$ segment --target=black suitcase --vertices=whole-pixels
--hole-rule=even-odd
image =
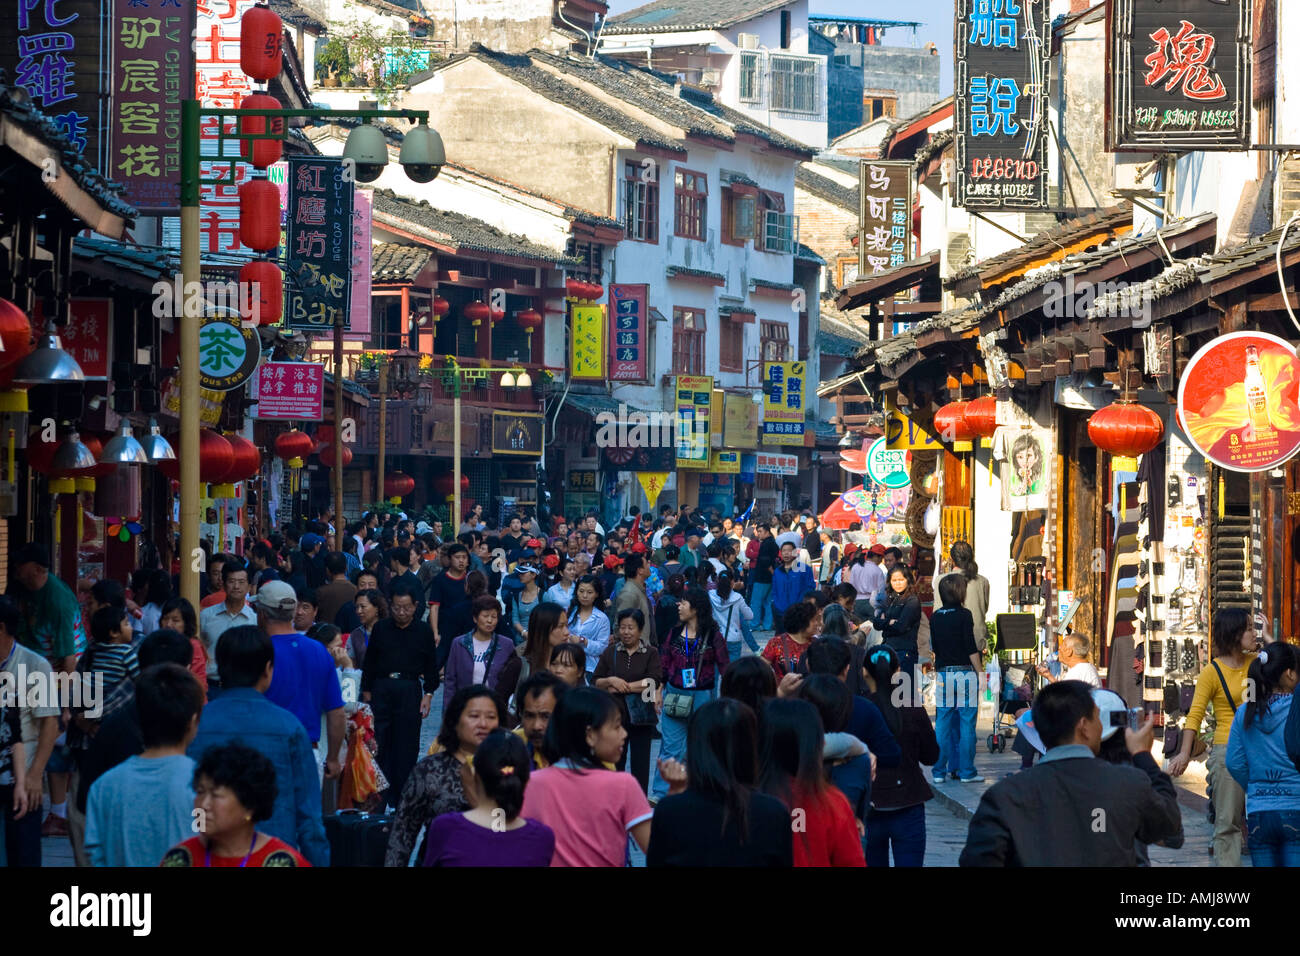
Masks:
[[[393,814],[373,814],[355,810],[343,810],[326,816],[323,821],[326,836],[331,848],[331,867],[383,867],[393,820]]]

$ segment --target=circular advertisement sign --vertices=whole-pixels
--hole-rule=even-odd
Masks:
[[[866,458],[866,468],[868,477],[876,483],[892,489],[907,486],[910,481],[906,468],[906,451],[887,451],[885,436],[874,441],[868,450]]]
[[[252,377],[261,359],[260,341],[255,327],[244,326],[237,314],[233,316],[225,315],[213,315],[206,318],[199,334],[200,386],[206,389],[225,392],[241,387]]]
[[[1300,367],[1295,348],[1285,340],[1267,333],[1242,331],[1220,336],[1203,347],[1190,359],[1179,385],[1178,404],[1181,422],[1192,444],[1209,460],[1226,469],[1239,472],[1259,472],[1276,466],[1300,452]]]

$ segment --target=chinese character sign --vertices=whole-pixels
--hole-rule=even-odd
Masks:
[[[110,330],[112,311],[112,300],[105,298],[72,298],[69,303],[69,320],[59,331],[64,348],[77,361],[87,380],[106,380],[109,374]],[[32,316],[34,328],[43,328],[45,321],[41,298],[37,297]]]
[[[762,452],[757,454],[755,468],[757,474],[793,476],[798,474],[798,457],[794,455]]]
[[[961,206],[1020,209],[1047,206],[1048,167],[1047,93],[1051,40],[1048,24],[1048,0],[955,0],[955,127],[957,135],[957,201]]]
[[[806,365],[802,362],[763,362],[764,416],[761,442],[765,445],[804,445],[805,418]]]
[[[353,335],[368,337],[370,332],[371,310],[372,228],[372,195],[366,190],[355,190],[354,195],[354,214],[352,220],[352,287],[349,329]]]
[[[175,214],[179,207],[180,159],[180,103],[192,94],[194,73],[192,37],[195,25],[195,5],[156,3],[146,7],[140,0],[113,0],[112,42],[113,76],[122,76],[119,85],[131,88],[114,91],[108,132],[110,177],[126,185],[125,199],[143,212]],[[129,79],[138,73],[140,82]]]
[[[900,265],[913,257],[912,211],[914,191],[912,174],[913,166],[910,161],[863,161],[860,168],[859,265],[859,275],[866,276]]]
[[[604,311],[602,306],[575,306],[571,308],[572,324],[570,359],[570,374],[573,379],[604,379],[604,364],[605,349],[604,324]]]
[[[713,376],[675,376],[676,448],[676,466],[680,469],[708,469],[710,460],[710,430],[713,383]]]
[[[1252,37],[1251,0],[1169,0],[1156,4],[1131,0],[1116,0],[1111,4],[1108,55],[1108,148],[1113,150],[1168,151],[1195,150],[1243,150],[1250,146],[1251,41]]]
[[[307,421],[323,421],[324,379],[324,365],[317,363],[289,362],[263,362],[254,378],[256,404],[253,416],[260,419]]]
[[[0,15],[0,67],[6,71],[9,83],[27,91],[35,108],[51,119],[89,164],[119,182],[122,178],[108,167],[104,154],[107,143],[102,133],[108,126],[109,82],[113,82],[104,53],[102,38],[107,36],[111,14],[110,0],[14,0]]]
[[[338,323],[347,329],[353,261],[353,215],[354,183],[346,179],[341,158],[291,157],[289,161],[288,203],[286,233],[286,322],[290,328],[319,330],[332,328]]]
[[[647,376],[647,354],[648,284],[610,285],[611,326],[610,331],[610,370],[609,377],[611,381],[643,381]]]

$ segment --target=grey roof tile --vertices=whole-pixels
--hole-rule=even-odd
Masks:
[[[718,29],[743,22],[786,5],[790,0],[655,0],[649,3],[609,18],[602,32],[606,35],[673,32],[706,29]]]
[[[817,172],[813,163],[802,163],[796,168],[795,175],[796,188],[802,189],[819,198],[857,214],[860,202],[858,188],[845,186],[836,180]]]
[[[377,282],[392,282],[413,281],[428,264],[434,253],[430,248],[398,243],[375,243],[372,247],[372,279]]]

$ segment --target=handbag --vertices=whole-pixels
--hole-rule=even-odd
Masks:
[[[662,702],[662,713],[666,716],[678,719],[687,719],[692,712],[695,699],[694,695],[668,685],[665,689]],[[702,635],[698,640],[698,645],[692,662],[697,671],[701,664],[704,654],[706,640]],[[683,630],[683,641],[685,639]]]
[[[635,692],[622,695],[627,711],[630,724],[634,726],[653,726],[658,724],[658,716],[653,699],[647,701],[642,693]],[[619,649],[615,646],[614,650],[611,670],[613,676],[617,676],[617,669]]]

